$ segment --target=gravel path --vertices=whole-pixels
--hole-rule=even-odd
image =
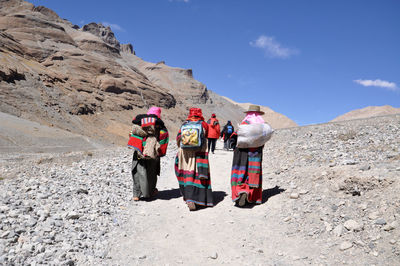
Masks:
[[[162,173],[158,183],[159,193],[156,200],[135,202],[131,201],[132,192],[130,171],[131,151],[124,148],[110,148],[101,150],[55,154],[34,154],[8,157],[3,155],[0,161],[0,264],[9,265],[47,264],[62,265],[150,265],[154,264],[177,265],[231,264],[260,265],[400,265],[400,198],[399,194],[400,160],[400,116],[388,116],[370,119],[278,130],[264,150],[263,175],[264,203],[247,209],[234,207],[231,201],[229,183],[232,152],[222,151],[220,141],[216,153],[210,155],[212,185],[216,206],[191,213],[182,200],[173,170],[173,161],[177,149],[172,142],[167,156],[162,159]]]

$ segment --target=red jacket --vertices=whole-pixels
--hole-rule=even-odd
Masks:
[[[208,127],[208,131],[207,138],[209,138],[218,139],[220,135],[220,126],[219,121],[215,118],[211,118],[207,121]]]

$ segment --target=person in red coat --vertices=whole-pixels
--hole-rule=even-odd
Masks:
[[[208,127],[208,132],[207,136],[208,142],[208,152],[210,152],[210,148],[211,148],[211,152],[214,153],[216,142],[220,135],[220,125],[218,119],[217,119],[215,114],[212,114],[211,118],[207,121]]]

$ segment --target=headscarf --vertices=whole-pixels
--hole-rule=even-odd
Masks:
[[[204,117],[202,115],[202,110],[199,108],[190,108],[189,115],[187,119],[188,120],[196,121],[201,120],[205,121],[204,120]]]
[[[251,124],[256,123],[262,124],[265,123],[265,122],[261,115],[257,112],[251,111],[252,112],[247,112],[246,116],[243,120],[242,123],[246,121],[247,121]]]
[[[147,113],[148,115],[153,114],[157,116],[157,117],[161,119],[161,108],[153,106],[153,107],[150,108]]]

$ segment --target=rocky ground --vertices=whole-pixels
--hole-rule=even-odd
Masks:
[[[230,197],[229,177],[232,153],[219,149],[210,156],[212,182],[216,206],[190,213],[181,198],[173,171],[173,158],[177,148],[172,144],[162,163],[162,174],[158,181],[159,194],[155,200],[135,202],[130,201],[132,188],[130,175],[131,151],[124,148],[110,148],[92,151],[45,154],[23,154],[0,158],[0,264],[8,265],[73,264],[84,265],[188,264],[301,265],[307,264],[318,265],[398,265],[400,261],[400,184],[400,115],[279,130],[265,146],[263,166],[264,182],[263,204],[246,208],[237,208],[232,205]]]

